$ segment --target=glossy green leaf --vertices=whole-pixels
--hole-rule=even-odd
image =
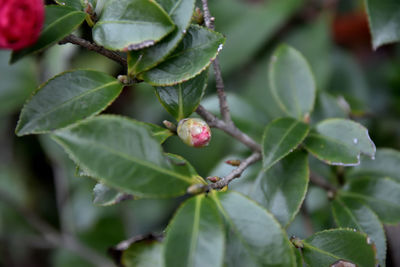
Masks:
[[[123,201],[133,199],[138,199],[134,196],[129,194],[124,193],[113,188],[111,188],[101,183],[97,183],[93,189],[93,204],[100,206],[108,206],[117,204]],[[166,129],[150,123],[141,122],[137,121],[136,123],[141,124],[147,128],[151,132],[152,136],[162,144],[165,140],[173,134],[170,130]],[[78,176],[91,177],[77,166],[76,175]]]
[[[66,151],[75,163],[87,174],[102,183],[118,190],[140,197],[164,197],[184,195],[187,189],[191,184],[203,182],[190,164],[180,157],[169,154],[164,154],[158,140],[154,138],[146,126],[133,120],[117,116],[103,115],[88,119],[71,127],[64,129],[55,132],[53,137]]]
[[[56,3],[60,5],[65,6],[71,7],[78,10],[82,10],[82,4],[81,0],[55,0]]]
[[[375,253],[372,245],[368,241],[368,237],[364,234],[348,229],[333,229],[319,232],[306,239],[303,241],[304,247],[302,250],[304,259],[307,265],[307,266],[314,267],[329,266],[339,260],[343,260],[351,262],[355,264],[359,267],[375,267]]]
[[[11,65],[8,64],[9,57],[11,52],[4,50],[0,50],[0,71],[1,75],[0,92],[0,114],[4,116],[21,108],[25,101],[34,90],[38,81],[35,72],[35,65],[33,60],[27,58],[15,64]]]
[[[141,122],[137,121],[138,124],[142,124],[146,127],[148,128],[154,138],[160,142],[160,144],[164,143],[165,140],[171,136],[175,134],[174,133],[167,129],[154,124],[150,123]]]
[[[78,10],[84,10],[85,6],[85,0],[55,0],[56,3],[60,5],[67,6],[71,7]],[[87,1],[90,2],[94,10],[96,8],[97,0],[91,0]]]
[[[351,177],[373,177],[377,178],[382,177],[389,177],[395,180],[400,183],[400,152],[392,149],[377,149],[375,156],[375,160],[367,157],[363,157],[360,165],[356,167],[351,169],[347,175]]]
[[[95,205],[104,206],[108,206],[113,205],[125,200],[133,199],[133,196],[131,195],[120,192],[117,190],[104,185],[100,183],[97,183],[94,188],[93,191],[93,202]]]
[[[155,66],[161,62],[176,48],[183,37],[189,25],[193,12],[195,0],[162,0],[157,2],[161,5],[171,18],[176,26],[175,30],[164,39],[155,45],[151,47],[138,51],[131,51],[128,55],[128,70],[129,74],[137,74],[147,70]]]
[[[373,39],[373,48],[376,49],[382,45],[400,41],[400,2],[396,0],[365,0],[368,14],[369,24]]]
[[[163,244],[157,241],[153,240],[144,240],[142,241],[136,242],[130,245],[128,249],[122,252],[121,262],[123,267],[160,267],[164,266],[163,263],[162,253],[163,249]]]
[[[365,127],[360,124],[350,120],[342,119],[327,119],[317,124],[314,131],[311,132],[304,142],[305,148],[316,157],[321,160],[330,165],[351,166],[357,166],[360,162],[360,155],[364,154],[372,158],[374,157],[376,150],[375,146],[369,136],[368,131]]]
[[[316,86],[312,72],[308,63],[301,53],[289,46],[285,45],[281,45],[273,53],[269,72],[270,86],[271,91],[274,98],[281,110],[289,116],[302,120],[311,114],[313,109],[316,95]]]
[[[167,59],[154,68],[138,76],[150,84],[156,86],[167,86],[172,85],[186,81],[198,75],[210,65],[222,48],[225,38],[219,33],[210,30],[206,28],[195,25],[191,25],[188,29],[182,41],[173,53],[166,58]]]
[[[222,221],[214,202],[208,197],[204,195],[199,195],[186,201],[180,208],[168,226],[165,241],[164,258],[166,267],[210,266],[218,267],[223,265],[224,253],[224,246],[225,236]]]
[[[268,170],[261,171],[254,184],[249,194],[251,198],[258,202],[275,216],[282,226],[286,226],[293,220],[299,209],[305,197],[307,191],[309,178],[308,155],[305,151],[295,151],[284,158],[278,163]]]
[[[268,124],[264,132],[262,144],[263,146],[263,167],[266,171],[268,169],[284,157],[291,152],[303,141],[307,135],[309,130],[309,126],[304,123],[291,118],[280,118]]]
[[[15,62],[25,56],[34,53],[38,52],[56,43],[65,37],[76,29],[84,20],[87,14],[83,12],[70,7],[62,6],[51,5],[46,7],[45,12],[45,20],[43,28],[38,40],[35,44],[31,46],[24,49],[13,52],[11,59],[11,63]]]
[[[212,196],[224,218],[228,228],[227,252],[225,257],[226,265],[232,267],[252,266],[256,267],[260,266],[281,266],[283,267],[296,266],[296,259],[290,243],[285,233],[273,216],[263,208],[244,196],[234,191],[229,191],[225,192],[215,193]]]
[[[129,194],[124,193],[113,188],[111,188],[101,183],[97,183],[93,189],[93,204],[101,206],[107,206],[114,205],[126,200],[136,199],[138,198],[134,196]],[[142,122],[137,121],[136,123],[141,124],[147,128],[151,133],[154,138],[162,144],[165,140],[173,134],[170,130],[160,127],[154,124]],[[78,176],[91,177],[77,166],[76,175]]]
[[[190,80],[173,86],[159,87],[155,87],[155,91],[158,98],[161,103],[168,112],[179,121],[184,118],[188,117],[195,111],[199,104],[205,92],[207,86],[208,74],[208,70],[204,71],[204,72]]]
[[[39,87],[28,102],[27,102],[22,110],[16,131],[19,136],[29,134],[46,133],[50,131],[64,127],[77,122],[87,117],[97,114],[106,108],[121,92],[123,85],[116,79],[104,73],[90,70],[76,70],[63,73],[54,77]]]
[[[397,182],[389,178],[356,178],[351,180],[347,186],[345,191],[340,191],[340,195],[361,201],[368,205],[378,216],[384,223],[396,223],[400,222],[400,183]]]
[[[382,267],[385,266],[386,258],[386,240],[384,231],[383,226],[376,214],[367,206],[361,202],[351,198],[343,197],[336,197],[332,204],[332,209],[335,220],[337,225],[342,228],[351,228],[366,233],[370,237],[371,241],[375,244],[377,251],[377,256],[379,263]]]
[[[113,0],[107,3],[99,20],[95,25],[93,29],[93,38],[96,43],[112,50],[128,51],[141,49],[155,44],[171,32],[175,27],[171,19],[168,15],[155,1],[145,0]]]

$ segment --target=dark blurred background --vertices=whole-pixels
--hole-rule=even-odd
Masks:
[[[278,44],[285,42],[300,50],[309,62],[316,78],[319,94],[312,122],[327,117],[350,117],[366,125],[376,146],[400,149],[400,45],[387,45],[373,52],[363,1],[348,0],[209,0],[211,12],[216,18],[216,29],[228,37],[220,58],[230,107],[235,121],[241,129],[259,141],[264,127],[269,120],[278,115],[268,91],[268,67],[271,53]],[[35,56],[27,58],[13,65],[8,65],[10,51],[0,51],[0,266],[75,266],[97,266],[91,260],[63,245],[55,245],[33,227],[36,217],[40,218],[39,225],[44,222],[66,237],[71,236],[90,251],[90,257],[107,257],[107,249],[132,236],[162,232],[180,201],[176,199],[153,200],[149,199],[125,201],[115,206],[101,207],[93,205],[92,194],[95,180],[75,176],[76,167],[64,152],[48,136],[28,136],[17,138],[14,133],[20,110],[24,102],[38,85],[60,72],[74,68],[90,68],[106,72],[115,76],[123,73],[119,65],[99,55],[68,44],[51,48]],[[190,161],[201,175],[224,175],[232,168],[221,163],[227,158],[237,158],[247,154],[247,149],[218,130],[213,130],[213,138],[208,148],[196,149],[187,147],[174,136],[165,143],[165,150],[182,155]],[[126,87],[121,95],[105,112],[121,114],[140,120],[160,124],[165,119],[174,120],[163,109],[157,99],[151,86],[142,83],[131,87]],[[298,215],[288,231],[300,237],[305,237],[316,231],[335,227],[325,192],[311,186],[306,201],[306,211]],[[398,225],[385,228],[388,234],[388,266],[400,266],[400,233]],[[212,74],[203,105],[214,112],[218,111]],[[243,191],[254,176],[255,165],[243,179],[232,184],[232,188]],[[331,168],[312,160],[312,167],[329,176]],[[77,34],[91,41],[90,28],[85,24]]]

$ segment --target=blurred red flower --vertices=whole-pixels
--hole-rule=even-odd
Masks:
[[[36,42],[40,34],[44,20],[44,5],[43,0],[0,0],[0,48],[6,48],[14,50],[18,50],[31,45]]]

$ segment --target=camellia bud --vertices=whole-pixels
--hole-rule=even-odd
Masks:
[[[178,125],[177,132],[178,136],[182,139],[183,142],[190,146],[197,147],[203,147],[208,145],[210,141],[211,137],[211,131],[209,127],[206,122],[201,119],[193,118],[187,118],[181,120]]]
[[[179,122],[178,127],[178,135],[182,140],[186,144],[190,146],[199,147],[207,146],[211,139],[211,132],[210,128],[206,122],[201,119],[190,118],[188,119],[184,119]]]
[[[15,50],[19,50],[31,45],[36,42],[40,34],[44,20],[44,4],[43,0],[0,0],[0,48],[7,48]]]

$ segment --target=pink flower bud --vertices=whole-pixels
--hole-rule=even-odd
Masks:
[[[208,145],[210,141],[211,137],[211,131],[209,127],[206,122],[200,119],[194,118],[188,118],[180,121],[178,125],[177,131],[178,135],[182,140],[182,141],[190,146],[197,147],[203,147]]]
[[[44,20],[44,5],[43,0],[0,0],[0,48],[7,48],[15,50],[19,50],[31,45],[36,42],[40,34]]]

